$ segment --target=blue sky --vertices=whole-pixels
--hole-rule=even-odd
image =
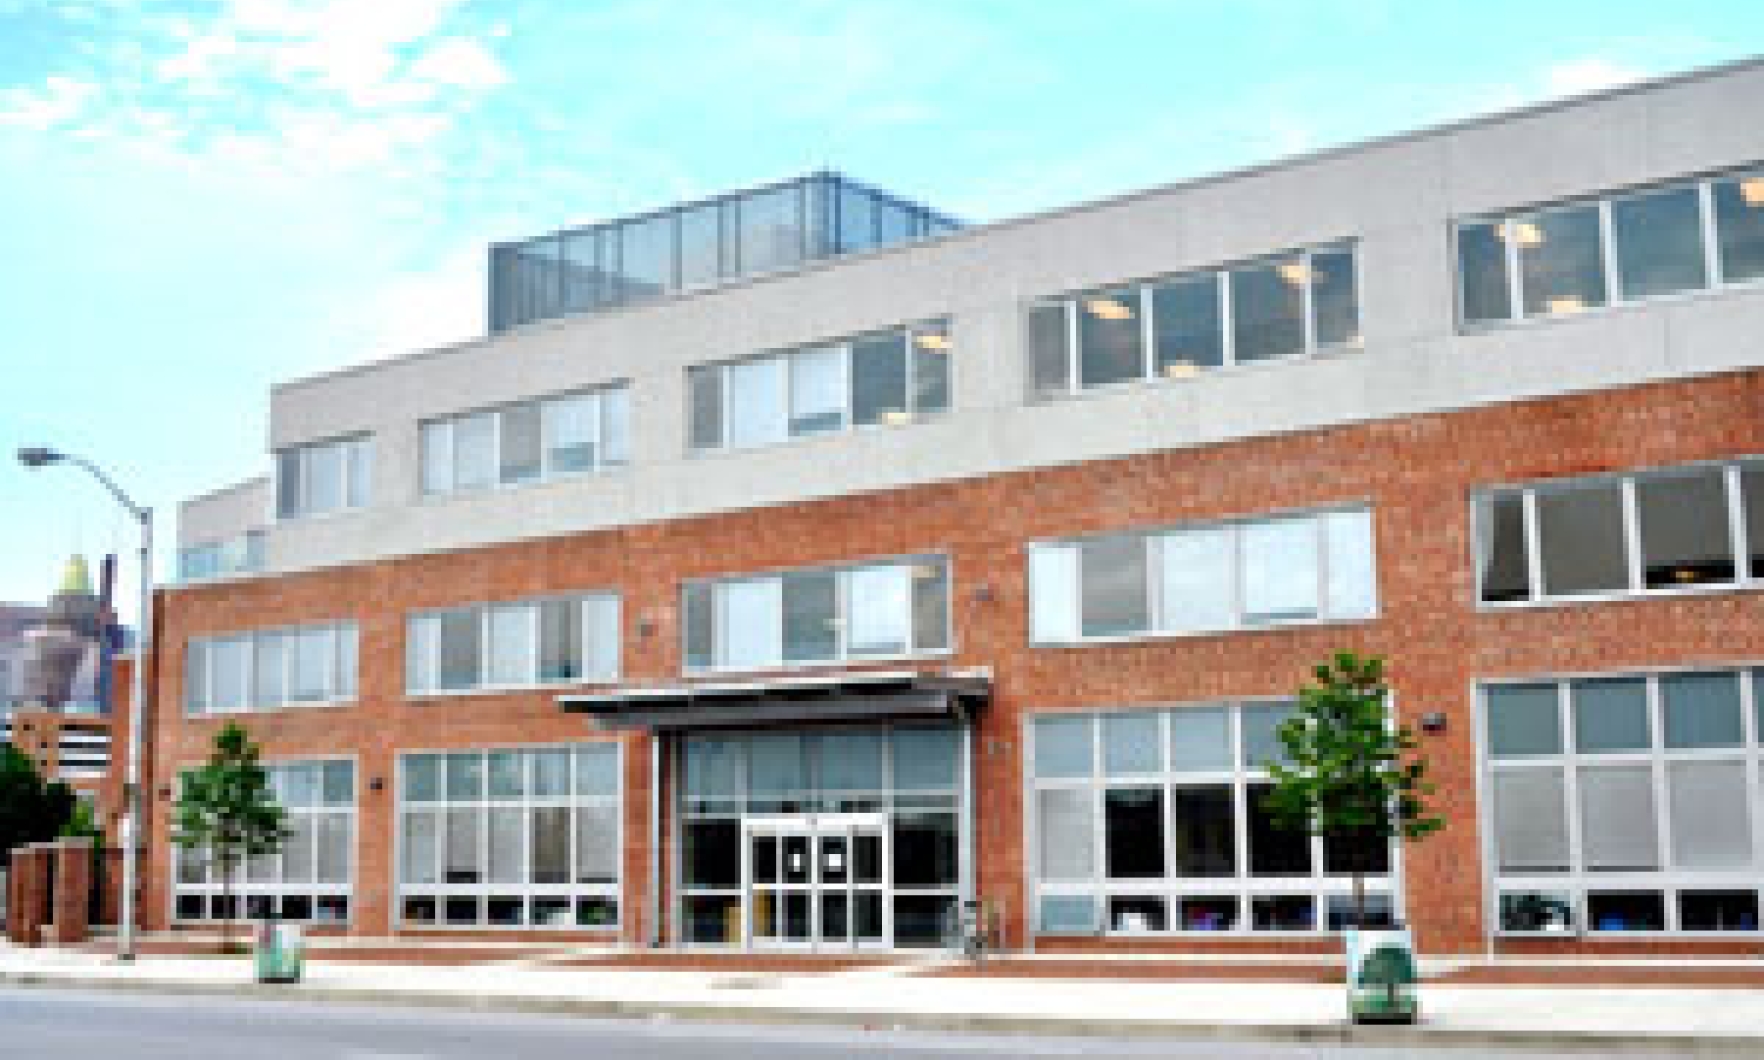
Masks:
[[[46,443],[91,455],[162,512],[160,535],[169,544],[177,499],[264,471],[266,392],[276,380],[480,333],[484,244],[829,165],[977,221],[1016,214],[1347,141],[1764,52],[1764,4],[1711,0],[1573,2],[1321,0],[604,0],[0,0],[0,449]],[[7,459],[0,475],[0,599],[40,599],[67,552],[132,548],[131,528],[94,486],[65,471],[26,473]]]

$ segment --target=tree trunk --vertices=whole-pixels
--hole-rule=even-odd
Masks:
[[[1364,875],[1357,871],[1352,875],[1354,919],[1354,928],[1359,929],[1366,927],[1366,896]]]
[[[231,858],[224,856],[221,860],[223,870],[222,881],[222,892],[223,902],[226,912],[222,922],[222,933],[220,949],[223,954],[231,954],[233,950],[232,941],[233,933],[232,929],[236,912],[233,893],[234,879],[234,868]]]

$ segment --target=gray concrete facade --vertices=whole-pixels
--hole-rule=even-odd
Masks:
[[[273,524],[265,541],[268,574],[1228,441],[1234,439],[1741,369],[1764,363],[1764,285],[1754,283],[1466,333],[1455,314],[1455,219],[1764,163],[1764,59],[990,225],[616,311],[543,322],[488,338],[286,383],[272,392],[271,450],[366,431],[373,433],[372,498],[367,509]],[[1042,402],[1029,398],[1025,313],[1031,300],[1105,284],[1147,279],[1343,240],[1358,242],[1361,347]],[[950,320],[954,350],[951,412],[907,426],[859,429],[752,450],[695,455],[687,449],[687,368],[941,316]],[[621,380],[631,382],[631,462],[625,468],[584,478],[436,497],[420,493],[418,424],[429,418]],[[272,522],[269,482],[257,480],[188,502],[181,512],[180,543],[214,540]]]

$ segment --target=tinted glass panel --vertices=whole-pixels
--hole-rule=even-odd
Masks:
[[[1078,299],[1080,385],[1086,387],[1105,385],[1141,378],[1144,374],[1143,328],[1138,290],[1133,287],[1082,295]]]
[[[909,415],[907,388],[907,341],[904,333],[895,333],[858,339],[852,343],[852,417],[855,424],[902,423]]]
[[[1648,715],[1646,682],[1638,678],[1580,680],[1570,683],[1576,750],[1582,754],[1608,752],[1645,751],[1652,745]]]
[[[832,571],[785,574],[782,579],[782,599],[784,630],[784,659],[788,662],[804,662],[834,659],[838,651],[836,579]]]
[[[1621,591],[1629,587],[1620,488],[1616,482],[1585,487],[1540,489],[1536,496],[1544,594],[1555,596]]]
[[[1252,785],[1247,790],[1249,809],[1250,871],[1252,876],[1284,876],[1309,875],[1312,870],[1311,838],[1301,831],[1290,830],[1278,823],[1269,809],[1268,797],[1271,788],[1265,785]]]
[[[1733,581],[1735,568],[1729,525],[1724,469],[1706,468],[1683,473],[1643,476],[1636,481],[1635,491],[1640,527],[1644,583],[1648,589]]]
[[[950,371],[952,348],[947,325],[931,325],[916,328],[913,335],[913,398],[915,410],[922,414],[946,411],[950,403]]]
[[[505,483],[527,482],[537,479],[541,472],[541,450],[539,405],[532,403],[503,408],[500,415],[500,480]]]
[[[790,413],[790,434],[798,436],[837,431],[844,425],[846,399],[845,354],[841,347],[799,351],[789,357]]]
[[[1158,878],[1164,875],[1164,822],[1162,789],[1153,787],[1138,788],[1111,788],[1104,793],[1105,867],[1107,876],[1116,879]]]
[[[1753,577],[1764,577],[1764,464],[1748,462],[1741,469],[1741,486],[1747,539],[1745,549],[1749,574]]]
[[[1625,298],[1642,298],[1706,286],[1698,189],[1693,186],[1613,201],[1611,208],[1621,289]]]
[[[1184,877],[1223,877],[1236,875],[1236,815],[1232,788],[1226,784],[1174,788],[1174,804],[1177,875]]]
[[[723,372],[719,366],[692,368],[688,375],[691,407],[690,442],[693,447],[699,449],[717,448],[723,444],[722,421]]]
[[[576,395],[549,400],[543,404],[543,425],[549,470],[555,474],[583,472],[594,469],[599,435],[599,398],[594,395]]]
[[[1035,722],[1035,774],[1038,779],[1087,778],[1093,775],[1092,718],[1086,715],[1068,718],[1060,717],[1038,718]]]
[[[1160,772],[1162,768],[1160,715],[1152,712],[1138,712],[1127,714],[1102,714],[1102,732],[1104,744],[1104,771],[1106,775],[1115,776]]]
[[[1138,536],[1089,539],[1079,544],[1081,579],[1081,629],[1084,636],[1109,636],[1141,632],[1149,628],[1149,598],[1146,563],[1146,540]]]
[[[1512,315],[1505,243],[1498,235],[1499,225],[1493,222],[1461,226],[1458,233],[1461,311],[1466,322],[1477,322],[1509,319]]]
[[[1676,749],[1739,747],[1744,741],[1740,687],[1738,673],[1695,673],[1667,675],[1660,680],[1666,747]]]
[[[1320,346],[1357,342],[1359,338],[1356,280],[1353,253],[1348,250],[1313,253],[1310,260],[1313,310],[1315,321],[1315,341]]]
[[[785,364],[782,358],[772,357],[727,366],[728,408],[727,443],[736,447],[763,445],[782,441],[787,435],[785,400],[786,386]]]
[[[1731,180],[1715,182],[1713,190],[1722,275],[1725,282],[1739,282],[1764,276],[1764,174],[1755,174]]]
[[[1225,707],[1186,707],[1170,711],[1171,745],[1171,769],[1180,772],[1226,771],[1234,768],[1230,728],[1230,710]]]
[[[1479,497],[1477,501],[1477,558],[1482,600],[1496,602],[1528,599],[1530,595],[1527,552],[1522,493],[1504,492]]]
[[[1033,391],[1040,396],[1064,393],[1070,389],[1069,337],[1065,304],[1034,307],[1030,310],[1027,323]]]
[[[1162,283],[1152,288],[1151,294],[1155,341],[1156,371],[1167,378],[1183,378],[1199,370],[1221,365],[1224,359],[1223,328],[1220,312],[1219,275],[1209,274]]]
[[[1234,534],[1230,528],[1202,528],[1165,534],[1158,545],[1162,576],[1161,597],[1161,628],[1174,631],[1215,630],[1228,628],[1236,623]]]
[[[1528,219],[1508,221],[1501,228],[1506,237],[1518,241],[1525,313],[1529,316],[1570,313],[1605,304],[1605,276],[1600,244],[1598,210],[1594,205],[1534,215]]]
[[[1292,258],[1277,263],[1233,270],[1231,274],[1231,299],[1236,361],[1242,363],[1290,355],[1304,351],[1303,289],[1308,281],[1309,273],[1301,258]]]
[[[1299,620],[1317,617],[1319,612],[1319,546],[1316,521],[1311,516],[1244,524],[1240,529],[1243,564],[1243,608],[1247,622]]]
[[[1496,759],[1560,754],[1562,748],[1558,695],[1555,685],[1503,685],[1488,688],[1485,693],[1489,753]]]

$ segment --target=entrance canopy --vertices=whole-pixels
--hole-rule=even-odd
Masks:
[[[970,716],[985,704],[990,694],[990,676],[982,672],[919,673],[910,670],[790,677],[754,682],[693,684],[664,688],[642,688],[604,694],[559,696],[557,701],[565,712],[588,714],[609,729],[677,730],[905,719],[958,719]]]

